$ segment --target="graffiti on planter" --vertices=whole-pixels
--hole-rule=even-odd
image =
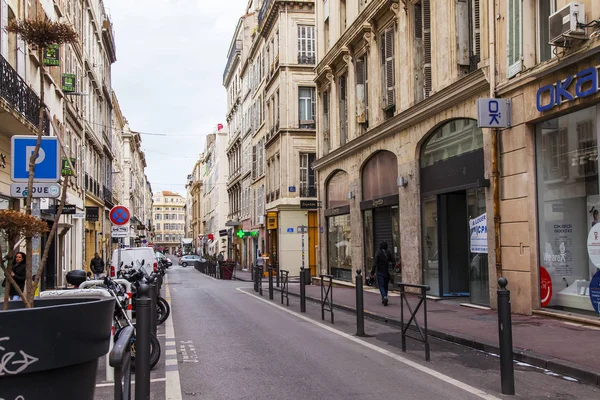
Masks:
[[[19,354],[7,351],[1,344],[2,342],[6,342],[11,339],[8,337],[1,337],[0,340],[0,376],[7,375],[15,375],[25,370],[31,365],[39,360],[39,359],[29,355],[22,350],[19,351]]]

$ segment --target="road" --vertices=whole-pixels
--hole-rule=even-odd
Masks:
[[[308,301],[306,314],[300,314],[298,300],[290,297],[290,308],[280,306],[280,301],[269,301],[266,288],[263,297],[257,296],[249,283],[237,281],[217,281],[200,273],[191,267],[183,268],[175,264],[168,270],[166,290],[170,296],[172,311],[172,328],[166,327],[165,382],[151,398],[156,399],[292,399],[484,399],[505,398],[500,393],[499,363],[497,357],[443,341],[432,340],[432,362],[425,362],[422,347],[411,342],[408,353],[401,353],[398,327],[367,320],[366,325],[367,338],[355,337],[355,315],[336,310],[334,325],[321,319],[319,306]],[[507,398],[542,399],[552,398],[569,399],[583,399],[600,398],[600,389],[542,370],[524,365],[516,365],[517,396]]]

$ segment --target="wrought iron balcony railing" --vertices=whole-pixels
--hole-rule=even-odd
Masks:
[[[298,55],[298,64],[313,65],[314,65],[316,61],[316,57],[313,55]]]
[[[110,207],[114,206],[112,190],[105,186],[102,186],[103,190],[102,191],[103,195],[103,199],[105,203],[106,206]]]
[[[300,197],[316,197],[317,195],[317,187],[315,186],[301,186],[300,189]]]
[[[36,93],[32,90],[18,74],[17,72],[4,57],[0,56],[0,96],[6,100],[15,110],[24,116],[28,121],[37,126],[38,122],[40,100]]]

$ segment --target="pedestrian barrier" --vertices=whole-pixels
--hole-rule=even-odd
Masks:
[[[273,300],[274,296],[273,290],[274,292],[273,283],[273,268],[274,267],[270,266],[268,268],[268,279],[269,299],[272,300]]]
[[[306,311],[306,291],[305,284],[306,286],[305,277],[305,270],[303,265],[300,269],[300,303],[301,313],[305,313]]]
[[[322,320],[325,320],[325,311],[329,311],[331,318],[331,323],[334,323],[333,303],[332,296],[332,285],[333,275],[320,274],[321,282],[321,308]],[[325,287],[325,279],[328,279],[327,283],[327,287]]]
[[[424,343],[425,349],[426,361],[430,361],[430,349],[427,331],[427,305],[426,298],[427,292],[431,288],[427,285],[422,285],[398,283],[398,286],[400,290],[401,304],[401,319],[402,341],[402,351],[406,352],[406,337]],[[415,288],[420,290],[418,295],[419,301],[414,311],[411,306],[406,297],[406,288]],[[417,319],[417,313],[421,305],[423,305],[424,315],[424,325],[422,330]],[[407,332],[413,321],[420,337],[409,336]],[[404,305],[405,301],[410,314],[410,318],[407,324],[404,323]]]
[[[109,355],[109,365],[114,368],[115,373],[114,396],[114,400],[131,400],[131,340],[134,333],[134,329],[131,325],[124,328]]]
[[[510,303],[510,291],[506,289],[508,282],[506,278],[500,278],[497,283],[500,287],[497,291],[498,319],[499,335],[499,341],[501,373],[501,385],[502,393],[506,395],[515,395],[514,371],[513,356],[512,333],[511,308]]]
[[[356,272],[356,304],[357,326],[357,336],[365,336],[364,325],[364,299],[362,274],[360,268]]]
[[[285,296],[287,302],[287,306],[289,306],[289,298],[288,285],[288,281],[289,271],[285,270],[280,270],[282,277],[281,300],[281,304],[285,303],[284,302],[283,300]]]

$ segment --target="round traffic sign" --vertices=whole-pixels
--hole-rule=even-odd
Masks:
[[[127,207],[121,205],[117,205],[111,209],[109,216],[111,222],[115,225],[120,226],[125,225],[129,222],[130,218],[130,213]]]

